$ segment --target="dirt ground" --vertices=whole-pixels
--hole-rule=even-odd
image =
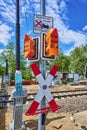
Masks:
[[[50,112],[46,115],[46,130],[87,130],[87,111],[83,111],[85,112],[74,113],[73,117],[71,112],[65,113],[60,113],[54,112],[56,113]],[[8,110],[0,110],[0,130],[9,130],[9,124],[12,120],[13,122],[13,113],[11,109],[6,109]],[[25,122],[27,130],[38,130],[38,115],[30,116],[25,116],[25,113],[23,113],[23,119]],[[69,86],[62,86],[51,88],[50,87],[50,91],[56,91],[67,90],[74,89],[72,88],[68,85]],[[31,84],[31,86],[27,86],[28,92],[37,92],[38,90],[38,86],[36,85],[32,86]],[[14,88],[15,87],[10,87],[9,92],[7,93],[11,94],[11,93]],[[73,120],[71,120],[71,115],[73,118]]]

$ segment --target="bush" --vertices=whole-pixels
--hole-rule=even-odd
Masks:
[[[74,80],[74,78],[67,78],[67,82],[73,82]]]
[[[63,79],[61,80],[63,84],[67,84],[67,82],[68,84],[67,79]]]

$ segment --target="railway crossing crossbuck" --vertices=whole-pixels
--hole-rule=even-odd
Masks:
[[[35,63],[33,64],[31,64],[31,68],[34,74],[35,75],[40,87],[40,89],[38,93],[35,98],[35,99],[30,107],[26,113],[25,113],[27,116],[36,114],[45,112],[50,111],[45,108],[44,109],[43,107],[41,112],[37,112],[37,109],[39,105],[40,104],[43,97],[44,97],[44,95],[47,100],[52,111],[54,112],[59,109],[61,108],[61,107],[57,105],[48,88],[51,82],[51,81],[56,73],[56,72],[58,69],[59,68],[55,65],[54,65],[49,74],[46,80],[45,81],[41,73],[37,64]]]

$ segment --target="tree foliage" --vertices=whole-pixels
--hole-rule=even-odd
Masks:
[[[85,67],[87,64],[87,44],[83,45],[79,47],[77,47],[71,52],[70,56],[67,56],[63,54],[61,50],[60,49],[59,54],[55,61],[50,62],[50,64],[47,60],[47,65],[48,67],[46,68],[50,69],[55,63],[58,67],[60,72],[65,72],[63,73],[69,72],[73,72],[77,73],[81,75],[84,75],[84,71]],[[5,74],[6,66],[6,59],[8,62],[8,68],[12,70],[11,73],[11,79],[14,79],[14,76],[16,68],[16,53],[14,47],[15,49],[15,46],[13,42],[10,42],[7,46],[5,50],[4,49],[0,55],[0,75],[4,75]],[[20,71],[21,69],[23,79],[32,79],[33,77],[31,71],[31,70],[24,57],[22,49],[21,48],[20,59]],[[86,74],[87,76],[87,71]]]
[[[64,55],[61,51],[60,49],[59,54],[56,60],[52,62],[51,67],[54,63],[55,64],[58,66],[60,72],[69,72],[70,58],[69,56]]]
[[[61,50],[60,49],[59,54],[57,58],[57,59],[50,64],[52,66],[54,64],[55,64],[59,67],[59,71],[62,72],[70,72],[77,73],[81,75],[84,75],[85,68],[87,68],[87,65],[86,67],[87,63],[87,44],[83,45],[79,47],[76,47],[70,54],[70,56],[67,56],[63,54]],[[87,69],[86,70],[86,77],[87,75]]]
[[[10,68],[11,72],[11,79],[14,79],[14,75],[16,70],[16,57],[15,46],[13,42],[10,42],[7,46],[5,50],[4,49],[0,55],[0,66],[1,64],[0,69],[0,75],[3,75],[1,74],[5,75],[6,65],[6,59],[8,63],[8,72]],[[20,69],[23,74],[23,78],[26,79],[27,78],[28,79],[29,78],[31,74],[28,75],[27,73],[27,76],[25,72],[30,72],[25,70],[28,70],[29,67],[27,67],[27,63],[25,59],[24,60],[23,52],[21,49],[20,58]]]
[[[82,47],[77,47],[71,52],[71,56],[69,57],[71,57],[71,61],[70,68],[73,72],[79,73],[80,75],[84,75],[84,72],[85,66],[87,62],[87,44],[85,45],[80,46]]]

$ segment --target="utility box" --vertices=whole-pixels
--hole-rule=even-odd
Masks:
[[[7,91],[10,86],[10,81],[9,76],[5,76],[5,81],[6,85],[6,89]]]
[[[74,77],[73,73],[69,73],[69,75],[68,73],[66,77],[68,82],[73,82],[74,81]]]
[[[75,73],[74,74],[74,82],[78,82],[79,80],[79,74]]]
[[[79,74],[75,73],[69,73],[69,75],[68,73],[66,77],[68,82],[78,82],[79,80]]]
[[[25,104],[27,99],[27,89],[25,88],[23,88],[23,104]],[[11,94],[11,98],[16,98],[16,89],[14,89]]]

